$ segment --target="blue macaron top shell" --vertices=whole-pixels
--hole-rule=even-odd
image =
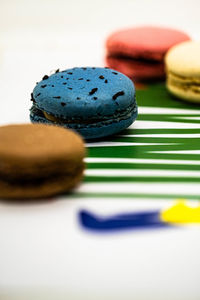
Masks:
[[[72,120],[77,118],[82,120],[97,119],[105,119],[120,113],[132,106],[136,104],[135,99],[135,90],[133,82],[123,74],[107,68],[98,68],[86,67],[84,68],[75,68],[56,73],[49,76],[45,75],[42,80],[36,86],[33,91],[34,104],[37,108],[46,112],[58,118],[62,118]]]

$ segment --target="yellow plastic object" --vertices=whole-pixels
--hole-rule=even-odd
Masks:
[[[189,206],[187,205],[185,200],[179,200],[177,203],[168,209],[162,211],[160,216],[162,221],[170,223],[184,224],[188,224],[199,223],[200,225],[200,203],[198,206],[194,207]]]

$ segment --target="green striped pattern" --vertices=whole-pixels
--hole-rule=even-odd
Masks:
[[[169,198],[186,197],[190,199],[200,199],[200,190],[199,186],[200,178],[200,110],[198,106],[189,104],[180,101],[170,96],[166,90],[164,84],[157,84],[137,91],[137,100],[139,107],[139,115],[137,121],[126,130],[122,132],[118,135],[104,141],[88,144],[88,156],[86,160],[87,168],[83,187],[78,190],[79,196],[96,198],[100,197],[129,198]]]

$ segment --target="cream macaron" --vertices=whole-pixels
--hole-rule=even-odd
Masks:
[[[177,97],[184,100],[192,102],[200,103],[200,42],[192,41],[188,41],[177,45],[171,48],[167,53],[165,57],[165,63],[167,78],[167,87],[170,92]]]

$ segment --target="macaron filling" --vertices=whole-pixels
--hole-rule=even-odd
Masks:
[[[64,179],[67,180],[68,177],[70,179],[73,175],[76,176],[76,174],[80,174],[83,170],[84,169],[84,165],[82,162],[82,165],[77,167],[72,170],[61,172],[60,170],[51,174],[46,173],[38,175],[39,174],[28,174],[30,175],[25,174],[18,178],[18,174],[6,174],[0,173],[0,182],[3,182],[9,184],[21,186],[37,186],[42,185],[46,182],[53,182]]]
[[[132,103],[130,106],[123,110],[117,111],[116,112],[116,113],[111,116],[104,116],[102,119],[102,116],[99,118],[96,117],[88,119],[78,118],[73,118],[73,119],[56,116],[50,113],[40,109],[34,104],[31,109],[31,112],[38,115],[39,116],[43,117],[49,121],[50,121],[57,124],[69,124],[78,125],[78,127],[84,127],[88,125],[93,126],[98,126],[98,123],[110,124],[114,122],[119,122],[119,120],[124,120],[130,118],[133,114],[137,114],[137,107],[136,103]]]
[[[178,88],[185,90],[189,90],[193,92],[194,93],[200,93],[200,78],[192,78],[181,76],[178,75],[173,73],[174,72],[169,72],[168,75],[168,80],[167,78],[168,84],[169,84]]]
[[[197,77],[193,77],[189,76],[191,77],[187,76],[188,77],[178,74],[177,74],[172,71],[169,71],[168,69],[168,74],[171,78],[172,76],[174,80],[177,80],[182,82],[183,83],[198,84],[200,85],[200,76],[199,78]]]
[[[147,53],[144,52],[143,55],[134,56],[121,54],[113,54],[107,55],[107,58],[113,58],[126,60],[130,60],[134,61],[138,63],[153,64],[163,64],[162,58],[163,60],[163,55],[156,55],[148,56]]]

